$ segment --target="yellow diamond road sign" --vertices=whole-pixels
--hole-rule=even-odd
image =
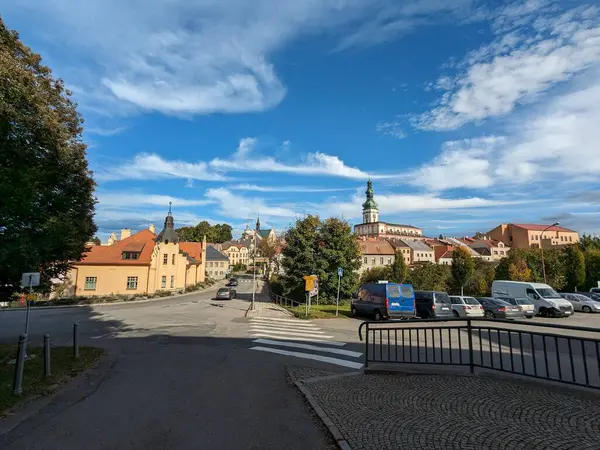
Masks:
[[[305,281],[305,291],[312,291],[314,290],[317,278],[315,275],[308,275],[303,277]]]

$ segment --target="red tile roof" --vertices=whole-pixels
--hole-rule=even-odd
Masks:
[[[513,224],[513,226],[533,231],[544,231],[547,227],[549,231],[570,232],[574,232],[576,231],[572,230],[559,226],[554,226],[548,227],[548,225],[528,224]]]
[[[373,254],[388,255],[395,255],[395,250],[389,242],[381,240],[368,240],[366,241],[359,241],[360,246],[362,254],[373,255]]]
[[[186,253],[193,258],[199,263],[202,261],[202,243],[194,242],[180,242],[179,244],[180,250]]]
[[[452,258],[453,254],[453,250],[447,250],[446,252],[439,257],[439,259],[446,258]]]
[[[117,242],[109,246],[92,246],[76,265],[149,265],[155,244],[154,239],[157,235],[146,229],[139,232],[123,240]],[[122,255],[123,251],[134,252],[140,252],[139,259],[131,259],[123,260]]]

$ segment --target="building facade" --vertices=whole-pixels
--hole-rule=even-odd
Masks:
[[[230,271],[230,261],[228,256],[212,246],[207,246],[206,253],[206,275],[213,280],[220,280],[226,278]]]
[[[501,224],[487,233],[488,238],[501,242],[508,247],[525,249],[528,248],[550,248],[556,246],[573,244],[579,242],[579,233],[575,231],[559,226],[553,226],[534,224]]]
[[[396,253],[392,245],[388,242],[384,240],[368,239],[364,240],[359,240],[359,244],[361,251],[362,258],[361,261],[361,266],[358,271],[360,274],[369,269],[376,267],[381,267],[390,265],[394,262]]]
[[[362,206],[363,210],[362,214],[363,222],[354,226],[354,231],[357,236],[361,237],[384,238],[389,238],[410,237],[416,239],[423,239],[422,230],[411,225],[395,224],[380,221],[378,206],[374,199],[374,192],[371,180],[367,182],[366,199]]]
[[[102,296],[114,294],[136,295],[151,294],[160,290],[183,290],[187,286],[205,281],[206,244],[196,242],[180,242],[174,227],[173,217],[170,208],[162,231],[157,235],[149,229],[143,230],[116,241],[111,245],[92,246],[83,256],[81,260],[75,263],[67,275],[67,282],[70,296]]]
[[[410,265],[418,263],[427,262],[435,263],[436,262],[434,249],[430,247],[420,240],[402,239],[394,239],[394,244],[399,251],[408,253],[410,258]]]
[[[242,264],[247,267],[250,265],[250,248],[244,244],[235,242],[229,242],[223,244],[222,248],[222,252],[227,255],[229,259],[229,263],[232,267],[236,265]]]

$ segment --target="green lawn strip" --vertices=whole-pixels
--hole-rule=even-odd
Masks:
[[[296,307],[284,307],[288,310],[293,313],[295,317],[302,319],[327,319],[336,318],[335,311],[336,313],[336,305],[319,305],[313,304],[310,309],[310,313],[306,317],[306,310],[304,304]],[[350,303],[344,303],[339,305],[339,314],[338,318],[342,318],[351,317],[350,307]]]
[[[13,395],[13,384],[15,365],[8,363],[16,358],[17,350],[17,345],[10,345],[0,344],[0,417],[5,416],[7,412],[34,397],[48,395],[55,391],[60,385],[65,383],[83,371],[95,365],[104,354],[104,349],[89,347],[79,347],[80,358],[74,358],[72,347],[51,348],[51,370],[52,374],[48,379],[44,379],[44,368],[43,349],[39,347],[28,347],[27,352],[29,357],[25,362],[23,381],[23,393],[19,396]]]

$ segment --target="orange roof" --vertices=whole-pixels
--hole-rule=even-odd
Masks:
[[[446,252],[439,257],[439,259],[448,258],[452,258],[453,256],[453,250],[447,250]]]
[[[389,242],[382,240],[368,240],[366,241],[360,241],[359,244],[361,248],[361,253],[371,255],[373,254],[390,255],[395,255],[395,250]]]
[[[186,253],[193,258],[198,262],[202,262],[202,243],[196,242],[180,242],[179,245],[180,250]]]
[[[136,233],[130,237],[117,242],[109,246],[92,246],[87,253],[85,253],[77,265],[146,265],[150,264],[153,251],[155,244],[154,239],[157,235],[146,229]],[[140,252],[139,259],[123,259],[122,254],[124,251],[133,252]]]
[[[572,230],[559,226],[550,226],[546,225],[530,224],[513,224],[513,226],[525,229],[532,231],[543,231],[547,228],[548,231],[570,232],[574,232],[576,231]]]

